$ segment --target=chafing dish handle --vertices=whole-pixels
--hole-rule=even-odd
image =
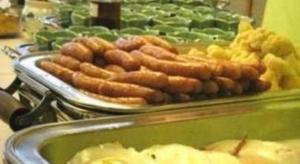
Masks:
[[[22,129],[22,128],[30,126],[31,125],[19,125],[16,120],[20,117],[30,112],[30,110],[26,108],[16,99],[11,95],[7,93],[3,90],[0,90],[0,119],[1,119],[11,127],[11,129],[16,130]]]

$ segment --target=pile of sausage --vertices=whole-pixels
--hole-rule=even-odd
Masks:
[[[55,76],[79,89],[90,96],[102,100],[115,103],[130,104],[159,104],[173,102],[183,102],[204,97],[212,97],[230,95],[239,95],[252,92],[259,92],[267,90],[271,85],[267,82],[259,80],[260,75],[265,71],[264,65],[244,65],[237,63],[221,60],[187,56],[183,55],[178,55],[176,48],[166,41],[155,36],[133,36],[126,38],[121,38],[113,43],[97,37],[79,37],[75,38],[70,42],[63,45],[61,49],[61,53],[48,60],[44,60],[39,63],[39,67]]]

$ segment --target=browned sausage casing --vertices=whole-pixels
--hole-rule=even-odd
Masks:
[[[80,72],[77,72],[73,75],[72,79],[73,81],[73,85],[78,88],[89,91],[90,92],[97,93],[98,89],[98,87],[100,84],[105,82],[106,81],[96,78],[94,78],[87,76]]]
[[[266,81],[258,79],[256,80],[254,80],[250,82],[250,86],[249,90],[252,92],[260,92],[268,90],[271,86],[271,83],[268,81]]]
[[[159,72],[143,71],[132,71],[134,72],[129,72],[117,74],[113,76],[109,80],[117,82],[128,83],[130,83],[144,86],[157,89],[161,89],[167,86],[168,86],[168,76],[164,74]]]
[[[206,64],[196,63],[182,63],[169,61],[161,60],[155,58],[147,55],[139,51],[133,51],[131,54],[138,60],[139,60],[141,64],[150,69],[154,71],[157,71],[165,73],[169,75],[173,75],[180,76],[195,78],[205,80],[209,79],[211,76],[211,71],[207,65]]]
[[[87,62],[80,64],[80,71],[85,74],[92,77],[100,78],[105,79],[109,78],[113,75],[115,74],[104,69],[98,67],[90,63],[85,63]]]
[[[79,61],[76,59],[69,56],[61,55],[55,55],[54,57],[53,55],[52,61],[55,63],[67,68],[72,70],[75,71],[79,70],[80,61]]]
[[[214,63],[209,62],[204,59],[199,60],[198,57],[191,56],[185,55],[178,55],[177,57],[176,55],[176,60],[181,62],[194,63],[203,63],[207,64],[207,65],[211,70],[213,78],[214,77],[221,76],[223,73],[223,69],[224,69],[222,65]]]
[[[66,43],[62,46],[61,51],[62,54],[65,55],[73,57],[79,60],[79,61],[86,62],[92,62],[93,60],[93,55],[92,51],[80,43],[68,42],[70,43]]]
[[[114,64],[118,65],[122,67],[128,71],[138,70],[140,67],[140,63],[136,60],[128,53],[124,51],[120,50],[109,50],[104,53],[104,57],[108,63],[113,64]]]
[[[186,94],[176,94],[173,96],[173,100],[176,102],[187,102],[192,100],[193,98],[190,96]]]
[[[242,78],[245,79],[254,80],[259,78],[260,74],[257,69],[253,67],[248,65],[243,65],[242,63],[241,68]]]
[[[199,93],[202,89],[202,82],[196,79],[183,77],[177,76],[169,76],[168,80],[169,82],[169,83],[165,90],[166,90],[166,92],[174,94],[183,93]]]
[[[91,39],[84,37],[77,37],[75,38],[71,41],[76,42],[77,42],[82,44],[91,50],[95,55],[102,56],[103,52],[104,52],[104,48],[99,44]]]
[[[205,81],[203,81],[203,93],[207,95],[216,95],[219,91],[219,87],[218,85],[215,81],[209,80]]]
[[[142,98],[136,97],[110,97],[97,94],[85,91],[82,92],[85,93],[87,95],[95,98],[101,100],[114,103],[123,104],[138,105],[142,105],[147,104],[146,100]]]
[[[103,51],[111,50],[113,49],[117,49],[117,48],[114,44],[110,43],[110,42],[98,37],[90,37],[92,38],[88,38],[90,39],[100,46],[101,47],[103,48]]]
[[[146,35],[142,37],[148,42],[152,44],[163,48],[167,50],[176,54],[178,54],[178,52],[176,48],[171,44],[167,41],[156,36],[150,35]]]
[[[147,42],[143,37],[137,36],[130,36],[132,37],[124,38],[119,38],[115,43],[118,48],[125,51],[130,52],[130,51],[139,49],[140,47],[146,44],[147,44]]]
[[[164,49],[156,46],[150,45],[146,45],[142,46],[139,50],[144,53],[151,56],[156,58],[159,59],[175,61],[176,59],[176,55],[167,50]]]
[[[106,96],[115,97],[140,97],[144,98],[147,102],[152,103],[160,103],[165,101],[165,98],[163,93],[159,91],[144,87],[132,84],[127,84],[115,82],[108,81],[110,82],[101,83],[98,88],[98,93]]]
[[[39,64],[40,67],[47,72],[48,72],[53,75],[66,82],[70,84],[72,84],[72,77],[74,73],[75,72],[71,70],[61,66],[55,63],[48,61],[41,61]]]
[[[127,71],[123,68],[117,65],[110,64],[112,65],[108,65],[104,68],[107,70],[115,73],[123,73]]]

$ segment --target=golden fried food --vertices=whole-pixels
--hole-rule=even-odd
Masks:
[[[102,56],[103,52],[104,52],[104,48],[99,44],[93,40],[86,37],[76,37],[71,41],[80,43],[82,44],[91,50],[93,53],[94,54],[98,56]]]
[[[146,100],[142,98],[136,97],[111,97],[105,96],[98,94],[93,93],[86,91],[82,91],[83,93],[87,95],[103,101],[115,103],[121,104],[138,105],[143,105],[147,104]]]
[[[73,57],[82,62],[92,62],[93,60],[93,55],[92,51],[80,43],[69,42],[62,45],[61,52],[64,55]]]
[[[80,72],[76,72],[73,76],[72,79],[73,85],[78,88],[81,89],[91,92],[96,93],[98,92],[98,86],[103,83],[105,82],[105,81],[101,79],[95,78],[90,77]]]
[[[153,44],[153,45],[161,47],[167,50],[176,54],[178,54],[178,52],[176,48],[171,44],[167,41],[156,36],[150,35],[146,35],[142,37],[149,43]]]
[[[80,61],[76,59],[69,56],[61,55],[55,55],[54,57],[53,55],[52,61],[55,63],[67,68],[72,70],[75,71],[79,70]]]
[[[90,63],[85,63],[87,62],[80,64],[80,71],[85,74],[92,77],[105,79],[110,78],[113,74],[114,76],[114,73],[101,68],[94,65]]]
[[[189,78],[178,76],[169,76],[168,80],[169,82],[168,86],[165,89],[166,92],[174,94],[183,93],[197,93],[201,92],[203,85],[202,87],[202,82],[197,79]]]
[[[160,60],[150,56],[146,55],[143,53],[139,51],[133,51],[131,54],[138,60],[140,61],[141,65],[143,65],[148,68],[154,71],[157,71],[165,73],[169,75],[181,76],[195,78],[205,80],[209,79],[211,76],[211,71],[209,67],[205,64],[197,63],[182,63],[170,61]]]
[[[161,103],[165,101],[165,96],[162,92],[152,89],[133,84],[128,84],[115,82],[109,81],[110,82],[101,83],[98,87],[98,93],[102,95],[113,97],[140,97],[144,98],[147,102],[152,103]]]
[[[39,67],[55,76],[64,81],[68,83],[72,83],[72,77],[74,73],[75,72],[71,70],[61,66],[57,64],[50,61],[42,61],[39,63]]]
[[[168,76],[164,74],[159,72],[145,71],[131,71],[133,72],[129,72],[117,74],[111,77],[109,80],[112,81],[124,83],[130,83],[148,87],[157,89],[161,89],[167,86],[168,86]]]
[[[111,64],[115,64],[120,66],[124,68],[125,70],[130,71],[139,70],[140,66],[140,63],[135,59],[128,53],[124,51],[120,50],[109,50],[104,53],[104,57],[107,62]]]
[[[132,37],[124,38],[120,38],[117,40],[116,40],[115,44],[119,49],[129,52],[133,50],[139,49],[142,46],[146,44],[147,44],[147,42],[143,37],[137,36],[130,36]]]
[[[110,50],[117,49],[117,47],[113,44],[101,38],[97,37],[90,37],[89,39],[93,41],[99,45],[99,47],[102,47],[104,52]]]
[[[127,71],[123,68],[117,65],[111,64],[109,66],[108,64],[105,68],[106,70],[116,73],[123,73]]]
[[[159,59],[173,61],[177,60],[176,59],[176,54],[171,53],[171,52],[160,47],[155,46],[151,45],[145,45],[143,46],[138,50],[146,54],[156,58]]]

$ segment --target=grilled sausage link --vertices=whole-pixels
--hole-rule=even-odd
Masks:
[[[157,71],[165,73],[169,75],[181,76],[195,78],[205,80],[209,79],[211,76],[211,71],[209,67],[205,64],[199,63],[200,64],[190,63],[181,63],[177,62],[160,60],[150,56],[146,55],[143,53],[139,51],[133,51],[131,54],[138,60],[140,61],[141,65],[143,65],[154,71]]]
[[[105,68],[106,70],[116,73],[123,73],[127,71],[123,68],[117,65],[109,64],[111,65],[107,65]]]
[[[242,73],[241,77],[242,76],[241,78],[243,79],[247,79],[252,80],[259,79],[260,74],[258,70],[251,66],[247,65],[245,65],[241,64],[241,75]]]
[[[103,52],[104,52],[104,48],[99,44],[93,40],[85,37],[76,37],[71,41],[80,43],[90,49],[93,53],[94,54],[98,56],[102,56]]]
[[[146,35],[142,37],[149,43],[153,44],[153,45],[161,47],[167,50],[176,54],[178,54],[178,52],[176,48],[171,44],[167,41],[156,36],[150,35]]]
[[[133,50],[137,50],[138,49],[142,46],[146,44],[147,44],[147,42],[143,37],[137,36],[132,36],[125,39],[126,38],[119,38],[115,43],[115,44],[119,49],[129,52]]]
[[[152,103],[160,103],[165,101],[165,97],[163,93],[159,91],[144,87],[132,84],[127,84],[115,82],[110,82],[101,83],[98,87],[98,93],[102,95],[113,97],[140,97],[144,98],[147,102]]]
[[[203,63],[207,64],[207,65],[211,70],[212,76],[215,77],[221,76],[223,73],[223,68],[224,70],[223,66],[218,64],[209,62],[203,59],[199,60],[198,57],[196,57],[185,55],[178,55],[177,57],[176,55],[176,60],[181,62],[194,63]]]
[[[196,79],[183,77],[177,76],[169,76],[168,80],[169,82],[169,83],[165,90],[166,92],[174,94],[185,93],[185,94],[190,93],[197,93],[201,92],[202,88],[202,82]]]
[[[81,91],[85,94],[91,97],[93,97],[100,100],[108,102],[121,104],[138,105],[143,105],[147,104],[146,100],[142,98],[136,97],[111,97],[105,96],[98,94],[93,93],[86,91]]]
[[[112,81],[124,83],[130,83],[148,87],[157,89],[161,89],[167,86],[168,86],[168,76],[164,74],[159,72],[145,71],[132,71],[134,72],[129,72],[117,74],[113,76],[108,80]]]
[[[82,62],[92,62],[93,60],[93,55],[92,51],[80,43],[69,42],[62,45],[61,52],[64,55],[70,56],[75,58]]]
[[[167,50],[164,49],[156,46],[150,45],[145,45],[143,46],[138,50],[146,54],[156,58],[158,59],[174,61],[176,60],[176,55]]]
[[[217,83],[215,81],[211,80],[206,80],[208,81],[203,81],[203,93],[207,95],[216,95],[219,91],[219,87]]]
[[[100,46],[98,47],[102,47],[104,52],[110,50],[117,49],[117,48],[114,44],[110,43],[110,42],[98,37],[90,37],[89,39],[93,41],[97,44]]]
[[[96,66],[90,63],[85,63],[87,62],[80,64],[80,71],[85,74],[92,77],[105,79],[109,78],[113,75],[115,74],[111,72]]]
[[[41,61],[38,66],[47,72],[68,83],[71,84],[72,84],[72,77],[74,73],[75,72],[71,70],[61,66],[55,63],[48,61]]]
[[[129,71],[138,70],[140,67],[140,65],[138,61],[134,59],[131,55],[124,51],[120,50],[109,50],[104,53],[104,57],[107,62],[111,64],[115,64],[120,66],[124,68],[125,70]]]
[[[98,87],[101,84],[105,82],[104,80],[96,78],[94,78],[87,76],[80,72],[76,72],[72,77],[73,85],[77,88],[85,90],[90,92],[97,93]]]
[[[69,56],[61,55],[55,55],[54,57],[53,55],[52,61],[55,63],[67,68],[72,70],[75,71],[79,70],[80,61],[79,61],[76,59]]]

